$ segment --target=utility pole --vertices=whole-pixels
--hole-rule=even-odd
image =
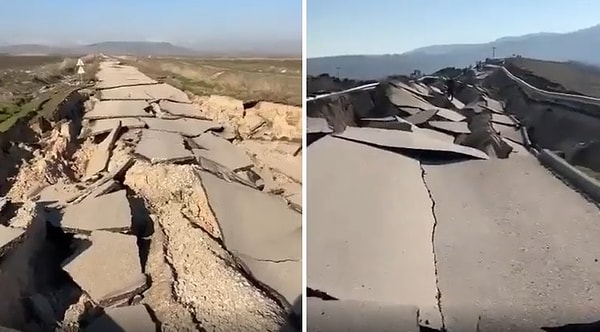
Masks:
[[[339,73],[340,67],[336,67],[336,77],[339,78],[340,78],[340,74]]]
[[[495,55],[496,47],[494,47],[496,46],[492,47],[492,59],[495,59]]]

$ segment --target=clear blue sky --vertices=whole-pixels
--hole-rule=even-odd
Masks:
[[[600,1],[596,0],[307,0],[307,57],[350,54],[379,54],[400,53],[424,46],[440,44],[471,43],[489,42],[501,37],[521,35],[540,32],[568,32],[600,24]]]
[[[300,44],[302,29],[302,0],[108,0],[102,1],[80,0],[0,0],[0,43],[88,43],[102,41],[167,41],[177,43],[201,43],[206,41],[226,43],[250,42],[257,41],[264,43],[269,40],[297,40]]]

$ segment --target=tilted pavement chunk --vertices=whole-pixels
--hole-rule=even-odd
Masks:
[[[428,121],[432,118],[438,113],[438,109],[431,109],[429,110],[421,111],[404,119],[405,120],[415,125],[418,125],[424,123]]]
[[[331,133],[334,131],[333,130],[329,125],[326,119],[324,118],[311,117],[307,117],[306,129],[308,134],[317,133]]]
[[[419,306],[421,319],[429,321],[428,327],[441,328],[441,317],[436,299],[437,293],[433,250],[431,238],[435,221],[432,211],[432,202],[421,176],[422,172],[418,161],[400,154],[359,143],[328,136],[312,144],[307,151],[308,170],[307,205],[307,258],[307,287],[322,291],[338,299],[381,302],[393,304]]]
[[[209,132],[192,139],[194,143],[201,147],[200,149],[194,149],[193,151],[196,156],[201,158],[205,158],[217,163],[234,172],[240,170],[251,168],[254,164],[243,148],[237,146],[222,138],[216,136]]]
[[[147,308],[143,305],[137,305],[133,306],[129,306],[106,309],[103,315],[94,320],[88,327],[83,330],[85,332],[142,332],[147,331],[151,332],[156,330],[156,325],[149,313]]]
[[[132,225],[132,218],[131,211],[125,190],[120,190],[115,192],[102,195],[97,197],[89,196],[79,203],[65,207],[64,214],[61,223],[61,227],[71,230],[88,232],[98,230],[108,230],[121,232],[130,230]]]
[[[130,129],[143,128],[147,125],[144,122],[137,118],[124,117],[126,118],[118,118],[104,119],[92,120],[85,124],[84,125],[80,137],[83,138],[94,136],[107,133],[111,131],[117,124],[120,120],[121,127]]]
[[[390,102],[396,106],[402,107],[403,106],[407,107],[418,108],[422,110],[435,109],[437,107],[429,103],[423,99],[413,94],[406,90],[389,85],[386,92]]]
[[[355,141],[372,144],[383,147],[416,150],[447,152],[451,152],[481,159],[489,159],[489,156],[482,151],[472,148],[442,141],[423,134],[419,132],[414,132],[394,131],[382,129],[370,128],[363,128],[347,127],[343,133],[339,134],[334,134],[334,136]]]
[[[163,84],[146,85],[142,85],[122,87],[101,90],[100,95],[100,100],[158,100],[167,99],[176,102],[187,103],[191,103],[187,95],[182,91],[168,84],[162,83]]]
[[[502,114],[500,114],[492,113],[492,122],[497,123],[508,125],[516,126],[517,125],[509,116]]]
[[[472,133],[468,126],[468,123],[464,122],[442,121],[431,121],[427,123],[433,127],[444,131],[451,132],[457,134],[467,134]]]
[[[191,137],[198,136],[208,131],[222,129],[223,126],[218,123],[209,120],[191,119],[187,119],[183,118],[175,119],[146,118],[142,120],[147,124],[149,129],[160,131],[175,133],[178,133],[184,136]]]
[[[439,108],[438,106],[438,112],[436,115],[440,117],[444,118],[448,120],[458,122],[463,121],[467,118],[466,117],[456,111],[444,108]]]
[[[302,249],[301,214],[291,210],[283,200],[240,184],[227,182],[207,172],[199,172],[203,186],[206,191],[210,206],[214,212],[223,234],[223,241],[227,249],[236,255],[247,264],[251,271],[258,279],[274,289],[290,303],[302,292],[301,278],[292,275],[300,276]],[[280,261],[292,261],[300,264],[279,264]],[[273,264],[260,264],[261,261],[275,263]]]
[[[419,332],[420,328],[417,322],[418,310],[417,306],[403,305],[394,305],[371,302],[344,300],[340,300],[324,301],[320,299],[311,297],[307,299],[307,331],[312,332],[325,332],[336,331],[359,332],[367,331],[380,332],[393,332],[397,331],[408,332]]]
[[[0,257],[8,250],[9,250],[12,244],[18,241],[25,234],[25,230],[18,228],[8,227],[0,224]]]
[[[158,104],[161,110],[173,115],[178,116],[185,117],[202,119],[206,120],[207,118],[196,105],[192,104],[175,102],[167,100],[160,100]]]
[[[101,143],[96,146],[95,150],[88,163],[86,169],[85,176],[84,178],[88,179],[101,172],[105,170],[108,164],[111,154],[113,148],[118,136],[119,132],[121,128],[121,124],[119,120],[115,125],[110,133]]]
[[[138,251],[137,240],[135,236],[127,235],[105,231],[93,231],[91,235],[91,246],[63,266],[63,268],[71,277],[94,301],[102,306],[109,306],[121,300],[128,298],[141,291],[146,287],[147,279],[143,273]]]
[[[520,144],[523,145],[525,144],[525,140],[522,134],[521,135],[521,130],[513,126],[509,125],[502,124],[496,123],[492,123],[492,126],[496,132],[498,132],[502,137],[512,141]]]
[[[184,138],[179,134],[175,133],[147,130],[143,130],[141,138],[135,149],[135,153],[144,157],[153,163],[170,162],[181,162],[195,159],[193,153],[186,149],[184,143]]]
[[[83,118],[91,120],[100,119],[131,117],[154,117],[154,115],[146,110],[150,106],[148,102],[140,100],[127,101],[119,100],[107,100],[101,101],[95,103],[92,110],[89,111],[84,114]]]

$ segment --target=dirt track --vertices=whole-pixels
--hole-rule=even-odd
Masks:
[[[10,203],[0,211],[1,274],[17,285],[20,297],[5,296],[1,302],[13,308],[11,313],[0,304],[0,326],[36,331],[59,327],[68,330],[99,326],[107,321],[121,325],[127,330],[157,325],[163,330],[254,331],[279,331],[286,323],[290,306],[301,291],[301,223],[300,218],[301,158],[293,155],[302,141],[299,108],[264,102],[245,110],[241,101],[217,96],[191,99],[202,101],[201,105],[192,103],[185,93],[156,82],[132,68],[106,60],[98,73],[99,82],[94,89],[79,92],[88,100],[82,104],[62,103],[61,108],[70,107],[68,119],[61,119],[39,134],[32,134],[33,147],[21,142],[22,149],[31,151],[31,157],[9,183],[6,197]],[[16,277],[5,263],[13,261],[25,257],[30,264],[20,267],[21,274]],[[271,254],[287,252],[285,264]],[[240,222],[248,226],[244,232],[235,232]],[[21,306],[19,299],[25,296],[31,305]],[[54,249],[30,249],[36,244]],[[227,209],[240,212],[237,216],[229,216]],[[19,280],[27,277],[33,282],[25,283]]]

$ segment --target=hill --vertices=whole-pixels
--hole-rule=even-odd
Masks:
[[[594,65],[600,65],[600,58],[596,57],[600,50],[600,24],[592,27],[568,33],[538,33],[512,37],[504,37],[490,42],[478,44],[466,44],[436,45],[420,48],[400,54],[386,55],[355,55],[312,58],[307,59],[307,74],[312,75],[319,75],[323,73],[335,74],[339,72],[340,76],[355,79],[378,79],[393,74],[408,74],[417,69],[425,73],[431,73],[440,68],[449,67],[465,67],[485,58],[492,56],[492,48],[496,46],[496,57],[509,57],[516,54],[526,57],[544,60],[563,61],[571,60]]]

